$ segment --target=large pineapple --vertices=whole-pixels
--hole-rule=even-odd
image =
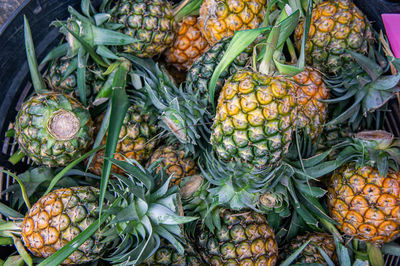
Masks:
[[[251,29],[255,29],[263,22],[267,8],[267,0],[252,0],[248,1],[240,0],[231,1],[223,0],[204,0],[200,9],[200,16],[199,18],[202,32],[210,44],[214,44],[220,40],[227,37],[233,36],[235,31]]]
[[[77,97],[79,97],[79,93],[77,87],[77,76],[76,72],[77,66],[77,59],[60,58],[55,60],[54,60],[50,66],[49,71],[46,77],[50,87],[54,90],[68,94],[73,93]],[[87,67],[86,72],[86,84],[87,88],[86,95],[88,99],[94,99],[95,95],[100,91],[105,82],[105,78],[101,75],[103,71],[95,64],[91,64],[93,65]]]
[[[329,208],[331,216],[338,224],[338,228],[346,234],[359,239],[380,244],[384,242],[389,242],[400,236],[400,173],[397,169],[392,167],[398,160],[397,156],[391,157],[399,152],[399,144],[394,141],[393,135],[387,132],[381,131],[365,131],[359,133],[353,138],[346,142],[350,144],[338,155],[343,159],[351,158],[353,162],[349,162],[333,173],[328,189]]]
[[[110,11],[113,22],[119,24],[119,31],[123,33],[131,36],[137,39],[138,41],[128,45],[123,46],[124,51],[140,57],[152,57],[160,54],[167,48],[173,44],[175,36],[175,32],[176,25],[173,13],[172,5],[168,1],[160,0],[120,0]]]
[[[149,158],[157,143],[156,135],[158,131],[158,127],[152,120],[150,113],[142,112],[139,107],[131,106],[128,110],[121,129],[115,153],[114,158],[118,160],[133,159],[143,164]],[[90,166],[89,170],[97,175],[101,175],[104,157],[104,150],[99,151],[101,152],[96,153]],[[122,170],[115,166],[112,166],[112,171],[116,173],[122,174]],[[106,143],[107,137],[106,133],[101,143],[102,145]],[[99,127],[103,116],[101,116],[97,122]]]
[[[253,211],[239,213],[235,213],[225,209],[220,212],[221,224],[221,228],[216,230],[213,235],[207,228],[201,229],[196,239],[199,250],[204,259],[211,265],[275,265],[277,260],[278,249],[273,230],[268,224],[266,217]]]
[[[194,250],[190,245],[185,245],[185,254],[182,255],[177,252],[175,248],[174,248],[169,244],[162,241],[159,249],[147,260],[141,266],[150,265],[166,265],[193,266],[197,266],[204,265],[201,258]]]
[[[378,243],[389,242],[400,236],[400,173],[391,171],[386,176],[382,176],[376,168],[367,165],[358,167],[353,163],[344,166],[333,174],[328,191],[329,207],[332,218],[339,223],[338,228],[346,234],[359,239]]]
[[[232,38],[226,38],[213,45],[202,55],[195,61],[188,71],[186,82],[187,86],[192,86],[194,91],[199,91],[202,95],[206,95],[208,93],[208,89],[209,83],[214,71],[221,60]],[[226,70],[222,72],[217,82],[216,94],[218,93],[224,84],[225,79],[226,79],[234,73],[240,69],[244,68],[248,62],[252,51],[251,49],[247,49],[236,57]]]
[[[79,102],[70,96],[59,93],[47,93],[35,96],[29,99],[21,106],[16,119],[15,126],[16,138],[22,150],[33,162],[51,167],[62,166],[67,164],[83,155],[90,146],[92,142],[93,134],[93,122],[91,119],[89,111]]]
[[[180,185],[182,178],[188,176],[192,176],[200,172],[194,160],[185,155],[185,151],[180,149],[179,150],[179,145],[172,145],[170,146],[162,146],[157,149],[152,155],[148,163],[152,163],[157,160],[161,160],[160,167],[165,168],[167,175],[173,175],[171,182],[173,184]]]
[[[342,66],[348,62],[348,56],[343,56],[346,50],[349,49],[358,52],[366,52],[368,47],[368,42],[372,35],[369,24],[365,16],[354,4],[351,0],[328,0],[317,5],[313,8],[312,17],[308,40],[306,46],[306,59],[308,64],[326,73],[333,73],[340,72]],[[298,50],[301,46],[304,25],[304,21],[297,26],[295,33],[295,40]]]
[[[336,250],[335,244],[333,236],[326,233],[311,233],[309,232],[304,235],[299,235],[288,244],[284,249],[282,253],[282,257],[289,256],[295,252],[298,248],[308,241],[310,241],[309,243],[303,250],[293,263],[301,264],[310,263],[327,264],[326,260],[321,253],[318,248],[321,248],[332,261],[337,263],[337,259]]]
[[[21,227],[21,234],[24,245],[37,257],[47,258],[65,245],[99,218],[97,211],[98,207],[99,189],[91,187],[70,187],[72,188],[58,189],[42,197],[34,204],[25,217]],[[101,233],[98,231],[64,261],[64,264],[78,264],[92,261],[100,257],[103,251],[105,244],[101,242]]]
[[[188,16],[180,23],[177,31],[176,38],[172,47],[166,51],[166,61],[174,66],[178,69],[182,71],[187,70],[199,56],[203,54],[209,47],[209,45],[207,41],[204,37],[200,30],[197,16]]]
[[[232,76],[225,84],[219,96],[215,119],[212,128],[211,142],[220,157],[226,160],[240,160],[260,168],[273,165],[279,162],[288,150],[291,140],[297,114],[295,91],[294,85],[284,77],[271,77],[260,73],[256,73],[248,71],[239,71]]]
[[[308,134],[314,139],[321,133],[327,118],[328,112],[328,108],[327,103],[322,102],[321,100],[327,100],[329,96],[329,92],[319,72],[307,66],[302,72],[294,76],[293,79],[296,85],[296,100],[298,104],[297,127],[300,128],[305,128]]]

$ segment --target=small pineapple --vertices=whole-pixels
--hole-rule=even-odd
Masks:
[[[326,233],[311,233],[309,232],[304,235],[298,236],[289,243],[284,249],[282,253],[283,256],[289,256],[295,252],[298,248],[308,241],[310,241],[308,245],[303,250],[296,259],[294,263],[304,264],[309,263],[328,264],[319,250],[318,247],[322,249],[328,256],[333,262],[337,263],[337,257],[335,244],[333,236]]]
[[[201,229],[197,235],[196,242],[201,255],[208,265],[275,265],[277,260],[278,249],[273,230],[268,224],[266,217],[253,211],[239,213],[235,213],[227,209],[223,209],[220,213],[221,223],[221,228],[212,233],[206,228]]]
[[[212,129],[211,143],[220,157],[225,160],[240,160],[245,163],[261,168],[277,164],[287,152],[290,144],[297,114],[295,91],[294,85],[287,79],[279,76],[275,77],[271,77],[263,74],[249,71],[239,71],[232,76],[225,84],[220,94]]]
[[[367,52],[368,45],[368,41],[372,38],[372,34],[369,23],[366,17],[354,4],[351,0],[328,0],[317,5],[313,8],[308,40],[306,46],[306,59],[307,63],[325,73],[338,73],[349,60],[349,58],[343,55],[346,49],[364,53]],[[298,50],[301,46],[304,25],[304,21],[297,26],[295,33],[295,40]]]
[[[158,131],[158,127],[153,122],[150,114],[146,112],[142,112],[139,107],[131,106],[128,110],[121,129],[118,142],[115,153],[114,158],[118,160],[133,159],[143,164],[147,160],[148,160],[157,143],[157,139],[155,137]],[[101,175],[103,164],[104,149],[95,154],[89,170],[97,175]],[[124,172],[119,168],[113,165],[112,171],[121,175]],[[101,145],[105,145],[107,138],[107,133],[102,140]],[[101,124],[102,116],[97,121],[99,129]]]
[[[72,97],[59,93],[46,93],[40,95],[34,96],[27,100],[21,107],[18,113],[15,124],[16,139],[22,150],[30,159],[37,164],[42,164],[50,167],[63,166],[83,155],[90,146],[93,139],[93,122],[87,109],[78,101]]]
[[[175,184],[179,186],[183,178],[187,176],[192,176],[198,174],[199,170],[194,160],[186,156],[184,151],[179,149],[179,145],[173,145],[169,146],[162,146],[157,149],[151,156],[148,162],[149,165],[157,160],[162,159],[160,164],[160,168],[165,168],[168,175],[174,175],[172,181],[171,179],[171,184]]]
[[[200,16],[199,18],[202,32],[210,44],[212,45],[224,38],[233,36],[235,31],[259,28],[258,27],[263,22],[267,8],[267,0],[252,0],[248,1],[240,0],[231,1],[223,0],[204,0],[200,9]]]
[[[161,0],[120,0],[109,12],[111,15],[113,22],[118,23],[120,26],[118,30],[123,33],[138,39],[138,41],[122,47],[124,51],[140,57],[152,57],[161,54],[164,50],[172,45],[174,41],[176,24],[171,3],[167,1]]]
[[[209,45],[207,41],[204,37],[200,30],[198,22],[198,18],[195,16],[188,16],[180,23],[177,31],[176,38],[174,42],[173,46],[166,51],[166,59],[167,63],[171,64],[179,70],[184,71],[188,69],[198,57],[202,55],[209,47]]]
[[[50,87],[55,91],[61,92],[67,94],[74,93],[75,97],[79,98],[79,93],[77,87],[77,73],[76,75],[77,62],[76,58],[72,59],[64,58],[65,57],[54,60],[50,66],[48,74],[46,75],[46,79]],[[103,71],[95,64],[91,64],[93,65],[87,67],[86,74],[87,98],[93,99],[103,86],[105,82],[105,78],[101,75]]]
[[[318,71],[313,69],[310,67],[305,67],[304,71],[292,77],[296,85],[296,100],[298,105],[297,124],[297,128],[305,128],[308,134],[314,139],[319,136],[322,131],[328,115],[328,104],[321,101],[322,100],[327,100],[329,96],[329,91],[323,80],[321,75]]]
[[[97,211],[98,207],[99,189],[92,187],[72,187],[65,189],[58,189],[42,197],[34,204],[25,217],[22,223],[21,230],[21,235],[24,245],[34,255],[38,257],[47,258],[65,245],[99,218]],[[65,264],[80,264],[98,259],[103,251],[105,244],[101,242],[101,235],[99,231],[92,236],[63,262]]]

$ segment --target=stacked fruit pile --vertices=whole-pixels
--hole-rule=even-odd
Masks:
[[[63,36],[62,42],[42,60],[45,72],[40,74],[28,21],[24,22],[26,50],[34,91],[21,106],[12,129],[7,134],[14,137],[21,150],[9,159],[15,164],[26,155],[33,164],[30,170],[18,176],[10,173],[18,183],[10,187],[9,207],[0,202],[0,212],[6,219],[0,221],[0,244],[14,244],[19,254],[8,257],[7,262],[50,265],[106,262],[128,265],[286,265],[306,263],[336,265],[383,265],[383,252],[400,255],[400,246],[394,242],[400,235],[400,142],[390,133],[383,131],[383,121],[389,102],[398,92],[400,61],[392,56],[384,37],[374,32],[367,18],[350,0],[301,1],[239,0],[185,0],[175,6],[164,0],[107,0],[97,9],[87,0],[83,0],[80,11],[69,8],[70,17],[65,21],[55,21],[52,25],[58,27]]]

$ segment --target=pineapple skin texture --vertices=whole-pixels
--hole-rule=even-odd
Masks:
[[[146,113],[142,114],[137,107],[131,106],[128,110],[123,123],[120,133],[114,157],[115,160],[123,161],[127,158],[136,160],[140,163],[144,163],[148,159],[155,148],[158,140],[154,138],[158,131],[158,127],[154,124],[150,124],[151,119],[150,114]],[[104,152],[104,149],[96,153],[89,168],[90,171],[100,176],[102,172]],[[123,170],[112,164],[112,172],[119,174],[124,174]],[[107,133],[102,140],[101,145],[106,145]],[[101,124],[101,117],[98,122],[98,129]]]
[[[32,207],[24,219],[21,229],[22,240],[26,248],[33,254],[38,257],[46,258],[52,255],[98,219],[98,205],[99,189],[92,187],[73,187],[65,189],[58,189],[40,198]],[[98,231],[86,241],[62,263],[65,264],[78,264],[88,262],[99,258],[104,248],[104,244],[100,242],[100,234]]]
[[[312,12],[312,18],[309,33],[309,37],[306,44],[306,62],[310,65],[325,73],[338,73],[342,68],[351,58],[343,56],[347,48],[360,53],[366,53],[368,46],[368,42],[372,37],[372,32],[366,17],[354,4],[351,0],[329,0],[321,3],[315,6]],[[304,21],[297,26],[294,36],[297,48],[300,49],[301,45],[304,26]]]
[[[252,211],[244,213],[236,214],[226,209],[220,212],[221,222],[221,230],[216,230],[215,234],[213,234],[205,228],[200,230],[197,240],[197,246],[204,260],[210,265],[264,265],[273,266],[277,263],[278,249],[273,230],[268,224],[266,218],[262,215]]]
[[[15,124],[16,138],[21,149],[34,163],[51,167],[64,166],[83,155],[92,143],[94,130],[93,123],[88,110],[78,101],[70,96],[59,93],[47,93],[35,96],[24,102],[18,113]],[[49,124],[55,114],[61,111],[68,111],[74,119],[78,128],[73,128],[78,132],[70,139],[58,139],[52,135],[49,128]],[[60,128],[64,125],[58,125],[57,130],[61,132]]]
[[[59,58],[52,64],[47,75],[46,74],[46,79],[50,87],[55,91],[64,93],[68,94],[73,93],[75,97],[79,98],[79,94],[77,88],[77,79],[76,70],[64,78],[64,76],[71,64],[71,60],[64,58]],[[86,85],[87,91],[86,96],[90,99],[94,99],[94,98],[103,86],[105,82],[105,78],[100,76],[103,71],[97,64],[91,64],[86,71]]]
[[[211,45],[214,44],[220,40],[227,37],[233,36],[234,32],[241,30],[253,29],[258,28],[263,21],[266,13],[267,5],[267,0],[252,0],[248,1],[240,0],[205,0],[201,6],[199,19],[200,21],[201,29],[205,37]]]
[[[173,46],[167,50],[166,55],[166,59],[167,63],[171,64],[177,68],[178,70],[185,71],[190,68],[194,61],[207,50],[209,46],[208,42],[203,35],[200,30],[198,20],[196,16],[188,16],[180,23]]]
[[[153,153],[148,162],[149,165],[159,159],[162,159],[159,167],[158,171],[164,168],[168,176],[174,174],[174,175],[169,185],[180,185],[182,179],[187,176],[192,176],[199,173],[200,171],[196,165],[195,161],[191,158],[186,156],[184,151],[179,149],[178,145],[173,145],[169,146],[161,146]]]
[[[355,238],[379,244],[389,242],[400,236],[400,173],[389,172],[386,177],[380,175],[378,169],[368,166],[357,167],[355,164],[347,164],[333,174],[328,190],[328,198],[330,215],[339,225],[338,227],[342,232]]]
[[[326,233],[322,233],[314,232],[312,233],[308,232],[304,235],[298,236],[294,239],[285,247],[284,252],[282,252],[284,256],[289,256],[294,253],[297,249],[309,240],[310,242],[303,251],[302,251],[294,262],[295,263],[312,263],[327,264],[324,258],[321,254],[317,247],[322,248],[327,255],[331,258],[333,262],[337,263],[338,261],[336,253],[336,249],[334,240],[333,236]]]
[[[215,69],[221,60],[224,54],[227,49],[230,42],[231,38],[226,38],[213,45],[197,59],[189,69],[187,75],[186,84],[191,85],[195,91],[199,91],[202,95],[206,95],[208,92],[209,83]],[[232,75],[240,69],[244,68],[248,62],[251,55],[252,49],[247,49],[238,55],[225,71],[223,71],[218,79],[216,87],[216,93],[219,93],[224,84],[225,79],[226,79]]]
[[[169,244],[164,244],[166,243],[162,242],[158,250],[147,260],[140,266],[161,265],[198,266],[205,265],[199,255],[194,252],[189,246],[185,249],[185,253],[182,255]]]
[[[283,156],[287,153],[291,140],[297,114],[295,90],[293,83],[285,78],[281,77],[270,77],[262,74],[249,71],[239,71],[232,76],[225,84],[220,94],[212,129],[211,142],[218,155],[225,160],[240,160],[245,163],[261,168],[274,165],[280,162]]]
[[[174,41],[176,24],[174,18],[172,5],[168,1],[160,0],[122,0],[112,15],[116,23],[125,25],[120,31],[125,34],[133,37],[139,40],[139,41],[122,47],[126,53],[132,53],[137,56],[146,58],[161,54],[165,49],[172,45]]]
[[[296,87],[296,95],[298,107],[297,123],[297,127],[306,129],[306,132],[314,139],[320,135],[322,131],[328,115],[328,104],[321,101],[329,99],[329,91],[326,85],[323,81],[322,76],[318,71],[310,67],[305,67],[304,71],[292,77]]]

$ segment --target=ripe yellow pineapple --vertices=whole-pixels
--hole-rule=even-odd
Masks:
[[[92,187],[74,187],[66,189],[59,189],[52,192],[43,197],[33,205],[24,219],[21,228],[21,237],[26,248],[36,256],[46,258],[48,257],[63,247],[91,224],[98,219],[98,214],[96,211],[98,204],[99,190]],[[66,264],[76,264],[88,262],[97,259],[102,253],[105,244],[101,242],[100,233],[97,232],[67,258],[63,263]]]
[[[297,127],[300,128],[305,128],[308,134],[314,139],[321,133],[327,118],[328,112],[328,108],[327,103],[322,102],[321,100],[326,100],[329,96],[329,91],[322,78],[321,74],[317,71],[310,67],[305,67],[304,71],[294,76],[293,79],[296,85],[296,99],[298,104]]]
[[[309,32],[309,36],[306,46],[306,60],[308,64],[326,73],[335,73],[340,71],[342,67],[349,59],[343,56],[346,49],[350,49],[356,52],[366,52],[368,41],[372,35],[369,24],[365,16],[354,4],[351,0],[327,0],[313,7],[311,24]],[[294,37],[295,36],[296,47],[300,50],[304,25],[304,21],[297,26]]]
[[[211,142],[220,157],[225,160],[240,160],[260,168],[273,165],[279,162],[288,150],[291,140],[297,113],[295,90],[293,83],[285,78],[279,76],[273,77],[262,74],[249,71],[239,71],[232,76],[225,84],[220,94],[213,125],[212,130]]]
[[[166,55],[166,59],[167,63],[171,64],[181,71],[187,70],[200,55],[209,48],[209,44],[201,32],[197,16],[188,16],[179,24],[176,38],[171,48],[167,50]]]
[[[200,10],[200,16],[199,18],[202,32],[210,44],[212,45],[224,38],[232,36],[235,31],[257,28],[263,21],[266,13],[267,5],[267,0],[252,0],[248,1],[240,0],[205,0],[202,4]]]
[[[173,179],[172,177],[171,184],[180,185],[182,179],[187,176],[192,176],[198,174],[199,170],[196,165],[193,159],[186,156],[184,151],[179,149],[179,145],[173,145],[169,146],[162,146],[157,149],[151,156],[148,163],[149,165],[157,160],[161,159],[160,167],[165,168],[168,175],[174,174]]]
[[[391,171],[385,176],[381,175],[376,167],[367,166],[357,166],[353,163],[349,163],[341,168],[333,174],[328,191],[329,207],[332,218],[339,223],[339,229],[346,234],[360,239],[378,243],[389,242],[400,236],[400,173]]]

